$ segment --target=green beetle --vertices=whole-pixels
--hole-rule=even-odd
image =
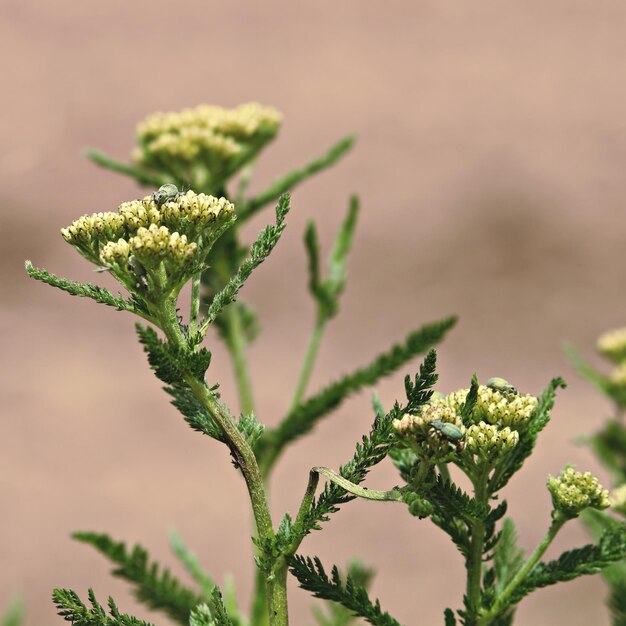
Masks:
[[[497,391],[502,393],[515,395],[519,395],[517,388],[512,385],[506,380],[502,378],[497,377],[493,377],[487,381],[486,386],[494,391]]]
[[[430,427],[434,428],[438,432],[449,442],[455,446],[459,452],[463,450],[463,441],[464,435],[461,429],[454,424],[448,422],[444,422],[440,420],[434,420],[430,423]]]
[[[170,201],[175,201],[180,194],[178,188],[173,184],[163,184],[153,195],[153,199],[159,208],[164,204]]]

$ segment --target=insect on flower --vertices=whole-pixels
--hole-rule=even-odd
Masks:
[[[519,395],[519,391],[505,379],[497,377],[493,377],[487,381],[486,386],[494,391],[497,391],[503,393],[515,395]]]
[[[458,452],[463,450],[464,443],[463,441],[464,435],[461,429],[454,424],[448,422],[444,422],[440,420],[433,420],[430,424],[430,426],[443,436],[442,437],[455,446]]]
[[[164,204],[170,201],[174,201],[179,197],[180,193],[177,187],[173,184],[163,184],[153,195],[153,199],[159,208]]]

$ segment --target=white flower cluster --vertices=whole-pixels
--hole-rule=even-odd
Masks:
[[[161,264],[166,276],[178,283],[197,268],[207,250],[224,228],[234,220],[234,205],[226,199],[193,192],[179,193],[173,185],[166,185],[157,192],[142,199],[122,203],[116,212],[95,213],[83,216],[61,231],[63,237],[84,256],[94,263],[106,267],[125,285],[131,289],[146,282],[143,278],[147,270],[156,270]],[[163,202],[156,203],[155,197],[161,198],[164,188],[167,192]]]
[[[419,456],[423,458],[428,458],[435,462],[442,460],[449,456],[456,441],[461,441],[465,433],[465,429],[459,416],[450,406],[429,404],[422,407],[417,415],[405,414],[402,418],[393,420],[393,427],[397,435]]]
[[[199,163],[212,172],[213,176],[232,174],[230,166],[235,161],[246,160],[246,154],[253,152],[275,136],[281,124],[282,116],[276,109],[255,103],[248,103],[233,109],[204,105],[178,112],[158,112],[151,115],[138,125],[137,136],[139,145],[134,154],[134,160],[140,164],[168,169],[185,168]]]
[[[602,487],[597,478],[589,472],[581,473],[568,466],[562,471],[558,477],[549,476],[547,485],[552,497],[554,509],[571,518],[578,516],[580,512],[586,508],[607,509],[611,504],[608,491]]]

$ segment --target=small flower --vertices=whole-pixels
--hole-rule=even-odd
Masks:
[[[162,222],[171,229],[184,233],[193,238],[203,234],[219,225],[228,223],[234,219],[234,205],[223,197],[218,198],[203,194],[196,194],[191,190],[179,195],[176,200],[167,202],[162,205],[160,211]]]
[[[598,339],[597,344],[598,351],[604,356],[617,364],[626,361],[626,328],[615,329],[604,334]]]
[[[84,256],[89,260],[97,264],[100,256],[100,246],[103,241],[116,240],[125,233],[125,221],[123,216],[116,212],[101,212],[83,216],[74,221],[66,228],[61,229],[61,233],[64,239],[78,250]]]
[[[626,516],[626,484],[623,484],[612,491],[609,495],[609,499],[611,508],[622,515]]]
[[[402,418],[393,420],[393,427],[397,435],[419,456],[435,462],[441,461],[449,456],[458,438],[456,435],[453,441],[446,433],[446,424],[460,434],[461,440],[465,432],[461,419],[453,409],[443,404],[430,404],[422,407],[416,415],[406,413]]]
[[[552,497],[554,509],[569,518],[577,517],[584,508],[607,509],[610,505],[608,491],[601,486],[597,478],[589,472],[582,473],[575,471],[572,466],[567,466],[558,477],[549,476],[547,485]]]
[[[614,368],[609,377],[609,379],[613,384],[616,387],[626,388],[626,362],[621,363],[621,364]]]
[[[187,237],[176,232],[170,233],[167,227],[152,224],[147,228],[142,227],[137,231],[137,235],[131,238],[128,243],[128,247],[134,256],[141,261],[145,267],[155,267],[162,261],[166,262],[166,266],[181,268],[193,258],[197,248],[197,243],[187,243]]]
[[[467,430],[465,437],[465,448],[470,452],[486,460],[492,461],[509,451],[516,446],[519,440],[519,433],[507,426],[501,428],[495,425],[482,421],[477,424],[471,425]]]
[[[509,427],[516,430],[523,429],[534,415],[538,402],[537,398],[531,395],[517,395],[509,391],[500,391],[481,384],[478,389],[478,397],[472,413],[471,420],[475,423],[482,421],[502,427]],[[465,403],[469,389],[464,389],[449,394],[443,399],[436,399],[431,403],[440,403],[448,406],[459,413]]]

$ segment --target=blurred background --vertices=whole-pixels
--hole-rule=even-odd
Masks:
[[[281,134],[259,161],[252,192],[322,152],[346,133],[359,135],[358,145],[340,165],[295,190],[288,229],[277,250],[246,286],[242,296],[260,311],[264,332],[250,351],[260,420],[274,425],[288,407],[313,320],[314,306],[307,294],[302,235],[307,219],[316,218],[327,250],[353,192],[361,194],[362,210],[342,312],[329,328],[309,391],[354,368],[422,323],[458,312],[461,322],[440,348],[440,391],[467,386],[471,376],[504,376],[525,392],[537,393],[556,374],[569,381],[536,452],[506,492],[525,547],[532,548],[547,528],[550,505],[544,479],[570,461],[582,470],[599,467],[577,438],[600,427],[611,407],[571,370],[561,351],[566,339],[592,359],[597,334],[624,323],[626,154],[626,5],[618,0],[494,0],[465,4],[447,1],[198,2],[1,0],[0,65],[4,95],[0,99],[0,258],[2,347],[0,465],[0,607],[17,593],[27,600],[27,626],[61,624],[48,597],[54,585],[114,595],[122,609],[163,624],[166,620],[137,606],[124,584],[111,578],[106,560],[68,537],[74,529],[105,530],[116,538],[140,542],[180,573],[167,546],[167,531],[176,527],[218,581],[233,572],[242,602],[248,604],[253,568],[249,549],[250,519],[244,487],[221,446],[192,432],[168,404],[135,339],[132,318],[30,281],[23,270],[24,258],[74,280],[95,280],[90,267],[60,238],[59,229],[85,212],[114,209],[120,202],[146,194],[128,179],[99,169],[80,154],[89,145],[126,161],[133,147],[135,124],[148,113],[208,103],[231,106],[252,100],[275,106],[286,116]],[[442,532],[391,504],[354,502],[303,543],[301,551],[341,565],[357,554],[378,572],[372,589],[389,611],[405,624],[441,624],[444,606],[459,607],[465,575],[461,559]],[[368,392],[353,399],[287,452],[276,471],[272,502],[275,512],[296,511],[311,465],[337,466],[351,456],[355,441],[371,424]],[[608,625],[602,581],[595,576],[541,591],[521,605],[519,624]],[[214,340],[212,369],[228,400],[235,401],[230,365],[222,346]],[[293,624],[311,624],[308,595],[292,585]],[[587,542],[583,528],[572,522],[550,554]],[[368,485],[384,489],[397,481],[390,463],[384,463],[371,476]],[[402,394],[402,372],[377,387],[386,405]],[[250,239],[270,217],[263,212],[245,230]]]

